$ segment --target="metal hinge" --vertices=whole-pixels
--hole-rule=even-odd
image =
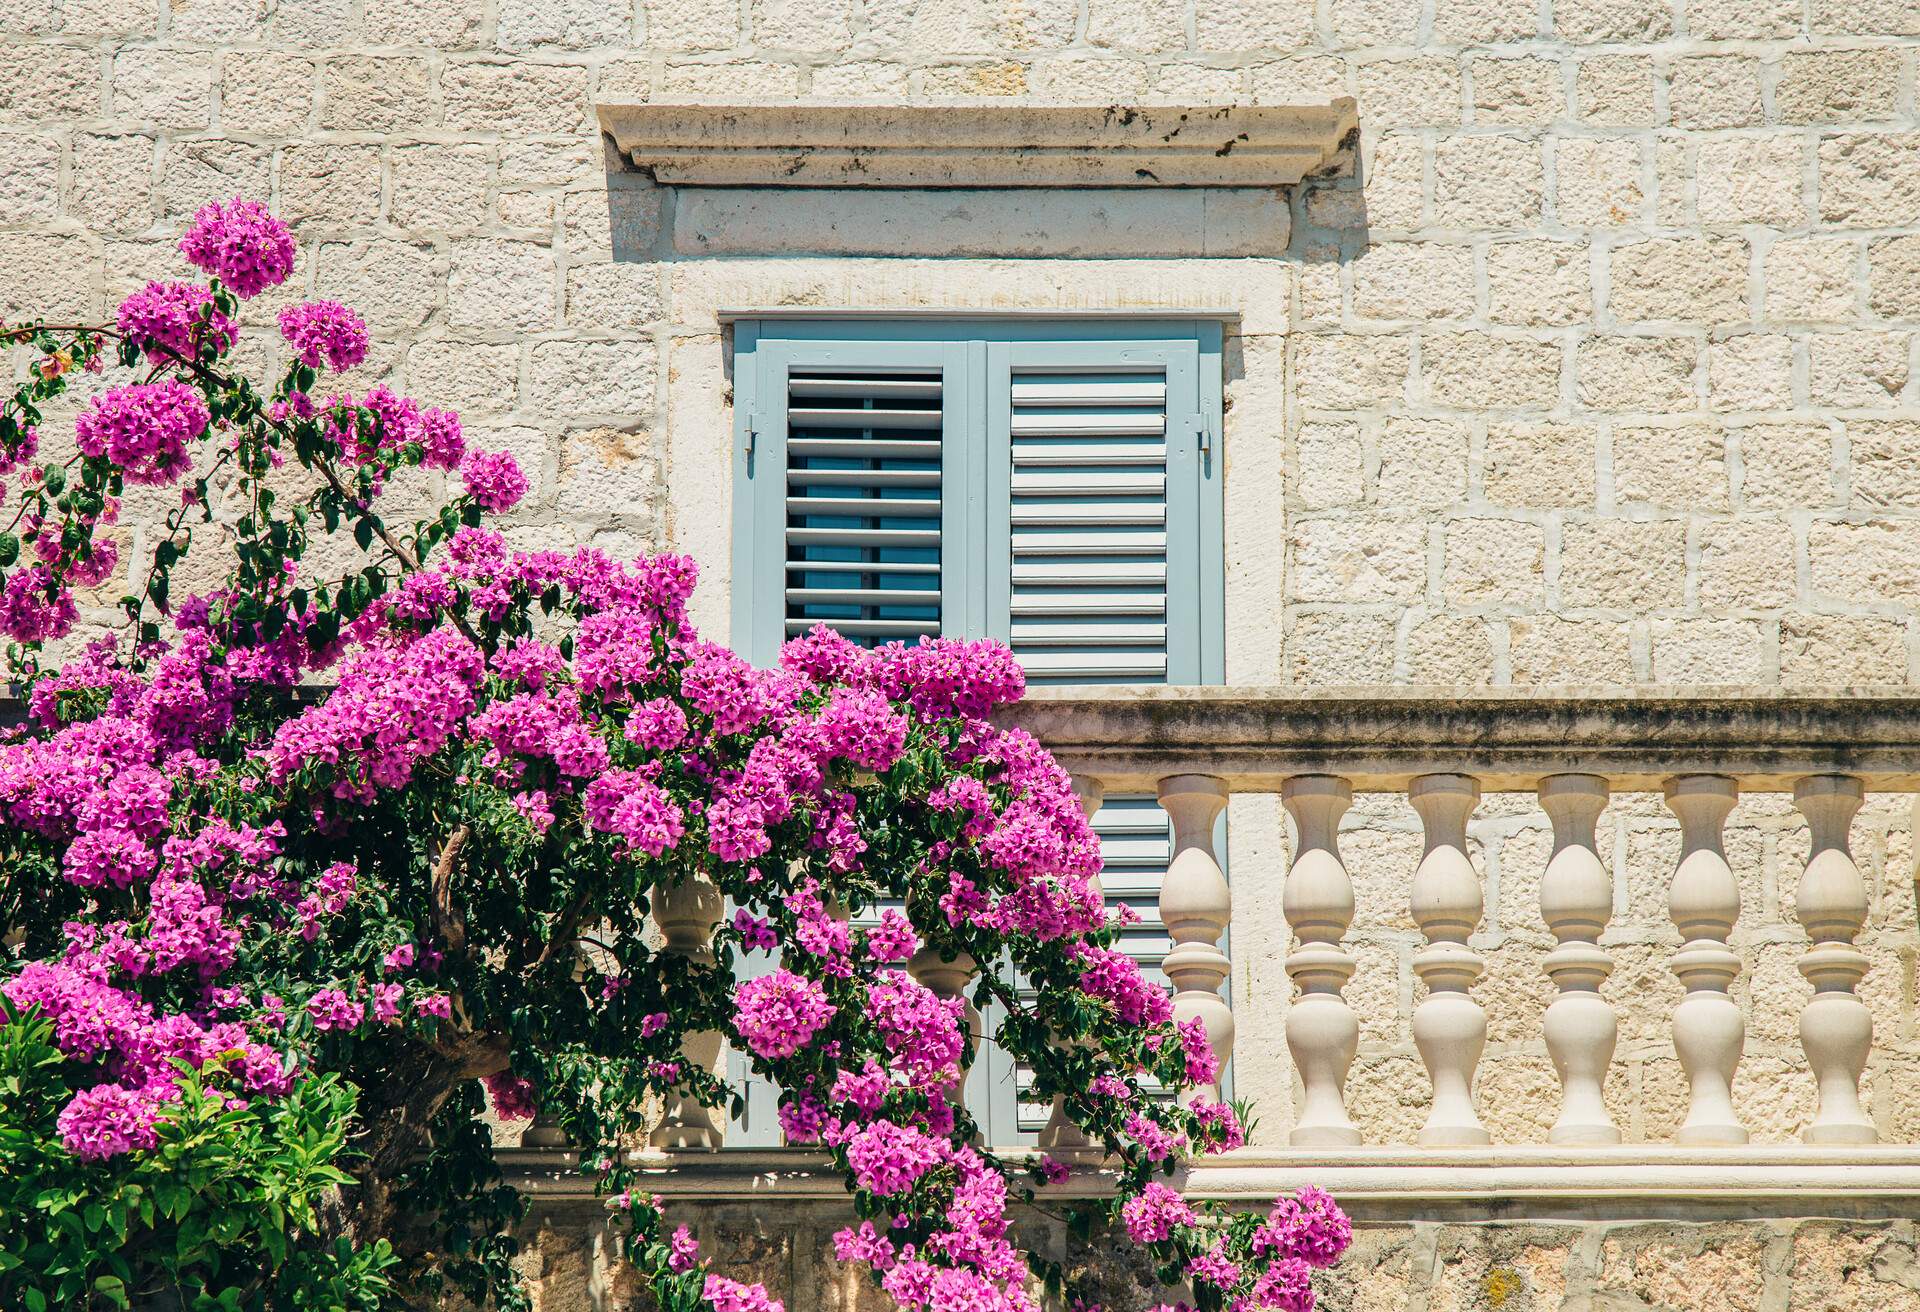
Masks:
[[[1213,436],[1205,415],[1196,413],[1188,416],[1197,444],[1199,452],[1204,455],[1211,453]]]
[[[745,451],[746,455],[750,457],[754,455],[760,423],[757,412],[749,412],[746,418]]]

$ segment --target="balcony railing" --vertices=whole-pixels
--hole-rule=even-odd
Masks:
[[[1074,775],[1091,809],[1102,794],[1156,794],[1171,819],[1173,853],[1158,897],[1177,1014],[1198,1017],[1264,1119],[1252,1147],[1194,1168],[1189,1185],[1218,1196],[1255,1198],[1311,1179],[1352,1196],[1585,1198],[1687,1194],[1920,1198],[1920,1101],[1914,970],[1920,947],[1910,887],[1908,795],[1920,790],[1920,699],[1905,690],[1468,691],[1160,688],[1038,690],[1006,716],[1043,740]],[[729,1153],[689,1172],[660,1156],[661,1186],[726,1197],[761,1194],[776,1178],[803,1192],[837,1187],[804,1153]],[[1072,1129],[1055,1122],[1040,1143],[1074,1148]],[[1275,800],[1292,822],[1284,875]],[[1227,810],[1232,882],[1215,841]],[[1851,840],[1856,828],[1870,840],[1865,873]]]

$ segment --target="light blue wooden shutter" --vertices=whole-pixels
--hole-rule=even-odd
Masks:
[[[997,608],[996,631],[1022,660],[1030,686],[1218,682],[1222,676],[1220,494],[1213,438],[1219,431],[1218,340],[1204,331],[1187,337],[1142,341],[1016,341],[988,350],[988,462],[1004,481],[1005,532],[988,561],[990,603]],[[1141,917],[1117,943],[1158,983],[1166,983],[1160,964],[1170,943],[1158,914],[1158,894],[1171,854],[1170,821],[1153,795],[1107,797],[1092,820],[1104,854],[1103,885],[1110,910],[1124,903]],[[1051,1108],[1031,1094],[1029,1069],[995,1048],[989,1052],[988,1138],[998,1146],[1029,1144],[1045,1124]]]
[[[734,606],[736,640],[757,663],[771,663],[782,641],[822,623],[866,644],[939,633],[949,621],[945,559],[965,559],[972,531],[964,521],[970,472],[965,443],[948,439],[966,431],[974,416],[964,349],[958,344],[767,339],[753,334],[750,352],[736,350],[736,376],[751,380],[751,391],[736,403],[742,450],[734,465],[738,479]]]

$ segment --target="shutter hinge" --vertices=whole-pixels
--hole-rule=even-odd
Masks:
[[[745,438],[745,454],[750,457],[754,455],[757,437],[760,425],[760,421],[757,412],[749,412],[747,416]]]
[[[1197,442],[1198,450],[1203,454],[1210,454],[1212,450],[1212,433],[1205,415],[1195,413],[1189,417]]]

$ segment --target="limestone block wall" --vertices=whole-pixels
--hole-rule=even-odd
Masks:
[[[1920,431],[1913,328],[1920,315],[1920,135],[1913,90],[1920,15],[1903,0],[396,0],[29,0],[0,14],[0,315],[100,313],[138,276],[175,267],[168,236],[210,194],[269,194],[307,242],[297,291],[342,296],[369,309],[381,343],[360,380],[389,375],[424,397],[461,406],[483,439],[512,446],[538,473],[522,537],[635,546],[693,536],[725,496],[697,469],[665,481],[670,435],[725,433],[724,334],[674,307],[738,254],[771,251],[809,271],[815,297],[834,292],[834,253],[1010,255],[1040,262],[1119,254],[1176,287],[1185,261],[1211,255],[1258,266],[1266,328],[1235,344],[1230,472],[1256,489],[1234,545],[1233,678],[1244,681],[1904,682],[1915,666]],[[612,94],[656,97],[1260,101],[1357,96],[1364,135],[1354,177],[1287,198],[1070,204],[1033,197],[1026,224],[980,225],[922,196],[857,225],[832,206],[662,195],[604,158],[591,104]],[[897,303],[965,300],[966,290],[892,287]],[[1017,287],[1056,282],[1029,267]]]

